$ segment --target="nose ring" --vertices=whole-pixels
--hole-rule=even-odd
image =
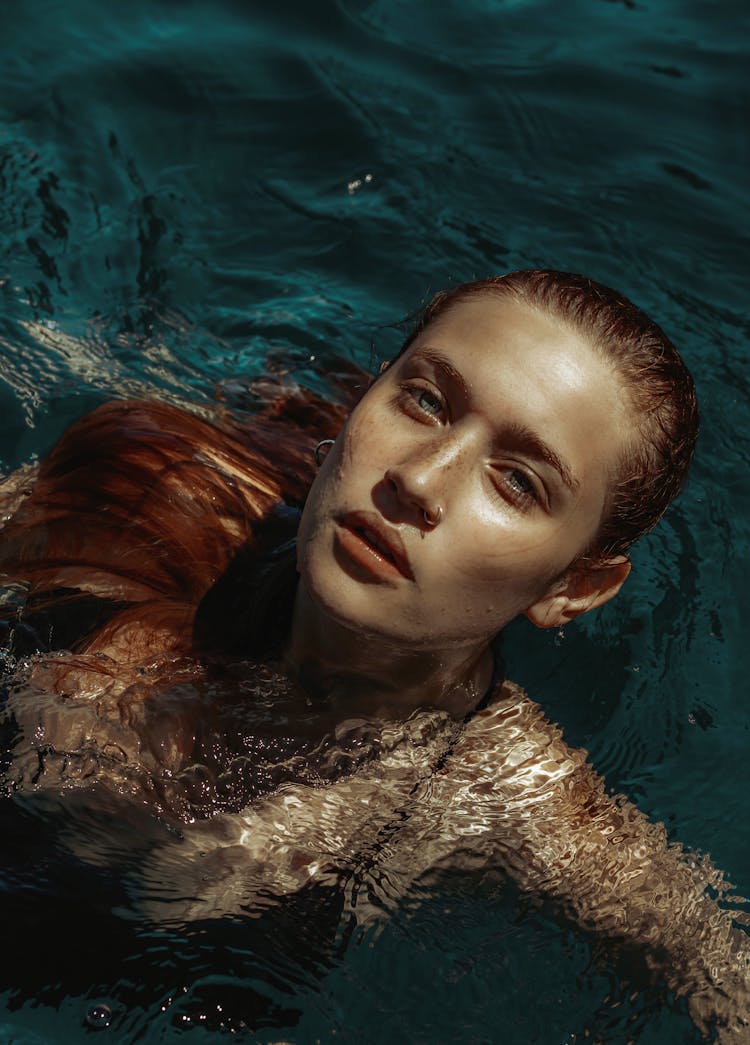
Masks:
[[[426,525],[431,528],[437,526],[441,519],[443,514],[442,507],[437,506],[431,514],[427,509],[422,509],[422,512]]]

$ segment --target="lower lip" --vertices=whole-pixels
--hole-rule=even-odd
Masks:
[[[405,580],[405,576],[395,563],[381,553],[356,531],[343,526],[337,526],[335,532],[334,548],[340,563],[348,572],[358,578],[371,582]]]

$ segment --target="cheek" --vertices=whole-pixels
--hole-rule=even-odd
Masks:
[[[510,599],[520,611],[540,597],[577,556],[579,549],[565,525],[556,526],[551,533],[544,524],[528,520],[506,520],[499,524],[497,519],[484,525],[475,517],[471,524],[445,534],[445,546],[448,550],[444,560],[443,579],[447,587],[458,589],[462,602],[470,602],[473,594],[480,603],[485,599],[494,604]]]
[[[374,426],[372,420],[359,408],[351,416],[336,442],[325,458],[311,487],[303,511],[299,529],[298,542],[303,545],[315,537],[319,527],[337,510],[351,502],[359,503],[357,492],[359,487],[366,489],[372,470],[372,456],[368,449],[373,446]]]
[[[303,510],[299,530],[298,539],[309,538],[311,531],[314,527],[316,518],[319,516],[321,508],[326,499],[330,486],[331,464],[330,458],[335,450],[331,450],[322,465],[308,493]]]
[[[387,425],[382,421],[378,423],[376,412],[364,401],[351,416],[343,432],[340,440],[341,452],[337,459],[339,476],[342,481],[350,478],[349,469],[355,470],[352,479],[356,477],[363,468],[370,467],[383,456],[386,449],[383,434],[389,430]]]

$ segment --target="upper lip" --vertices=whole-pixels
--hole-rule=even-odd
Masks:
[[[377,550],[392,560],[401,573],[409,579],[414,579],[408,556],[402,540],[398,532],[386,524],[378,513],[366,511],[350,511],[339,517],[339,524],[358,533]]]

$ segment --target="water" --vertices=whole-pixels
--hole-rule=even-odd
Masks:
[[[511,675],[526,686],[607,777],[680,840],[710,854],[742,893],[750,890],[750,846],[743,813],[750,777],[745,616],[750,511],[746,267],[748,240],[747,11],[741,4],[589,0],[473,0],[432,5],[347,0],[275,5],[135,0],[113,14],[99,3],[13,0],[4,7],[0,77],[0,466],[4,472],[43,454],[70,421],[107,397],[150,393],[205,402],[262,372],[268,356],[306,375],[311,357],[387,358],[399,339],[391,325],[448,282],[534,264],[583,271],[626,292],[664,324],[694,371],[702,404],[703,433],[689,489],[662,526],[636,553],[634,573],[619,599],[559,637],[512,625],[504,647]],[[314,888],[251,919],[211,920],[176,930],[134,921],[126,867],[74,855],[64,836],[78,837],[90,852],[126,852],[136,827],[145,850],[159,828],[145,811],[118,834],[118,814],[69,795],[62,801],[4,803],[1,899],[4,925],[0,1036],[19,1045],[90,1040],[168,1042],[190,1026],[192,1042],[213,1041],[220,1030],[260,1041],[573,1042],[587,1029],[607,1041],[682,1042],[698,1039],[680,1006],[658,992],[629,996],[610,965],[593,962],[590,942],[531,910],[506,886],[457,882],[396,904],[386,927],[352,929],[336,888]],[[86,1015],[97,1005],[111,1009],[110,1025],[95,1030]]]

